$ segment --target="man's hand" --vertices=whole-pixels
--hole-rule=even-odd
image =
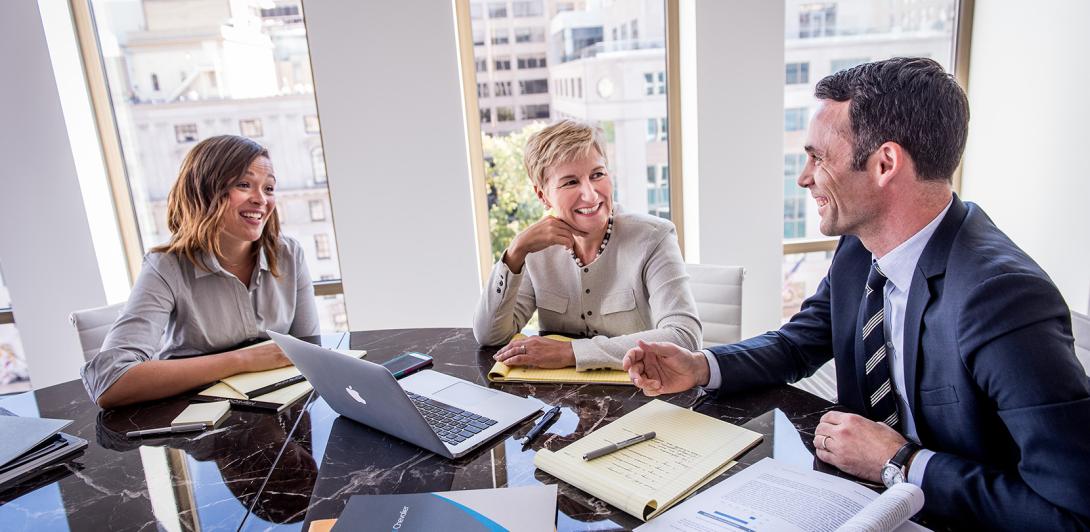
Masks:
[[[496,353],[493,358],[509,366],[526,366],[549,369],[571,367],[576,365],[572,343],[538,336],[531,336],[521,339],[512,341]]]
[[[814,444],[818,458],[850,474],[869,481],[881,483],[881,469],[906,442],[905,438],[884,423],[876,422],[858,415],[835,411],[830,411],[823,415],[815,431]]]
[[[709,369],[706,358],[702,353],[689,351],[671,343],[654,342],[650,343],[639,340],[638,346],[628,351],[623,360],[623,369],[627,371],[632,382],[648,396],[655,396],[666,393],[674,393],[688,390],[698,385],[707,385],[709,378]]]

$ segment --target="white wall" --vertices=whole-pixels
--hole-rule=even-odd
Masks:
[[[324,145],[349,323],[352,329],[445,326],[469,326],[480,293],[480,276],[474,227],[466,133],[452,1],[415,0],[394,2],[304,2],[304,6]]]
[[[683,147],[687,260],[707,264],[742,265],[747,271],[743,289],[742,336],[746,337],[779,327],[781,310],[783,210],[783,148],[784,4],[778,1],[756,0],[690,0],[681,2]]]
[[[1086,175],[1087,130],[1090,123],[1090,60],[1090,33],[1086,33],[1086,21],[1090,19],[1090,2],[1079,0],[1050,0],[1014,9],[1001,2],[977,2],[975,8],[969,77],[970,127],[962,182],[963,198],[977,202],[1009,236],[1038,262],[1057,284],[1071,308],[1087,313],[1090,288],[1090,180]]]
[[[106,300],[84,208],[83,199],[36,0],[13,0],[5,2],[0,22],[0,50],[4,50],[0,71],[10,74],[9,81],[0,85],[0,116],[4,116],[0,134],[0,159],[5,162],[0,178],[0,208],[5,226],[0,233],[0,263],[11,295],[15,317],[24,348],[33,385],[39,388],[76,378],[83,359],[77,336],[66,317],[71,310],[104,305]]]

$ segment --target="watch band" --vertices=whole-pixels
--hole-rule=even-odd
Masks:
[[[913,455],[917,452],[922,449],[922,446],[912,441],[908,441],[900,448],[890,460],[890,463],[896,466],[902,470],[907,478],[907,464]]]

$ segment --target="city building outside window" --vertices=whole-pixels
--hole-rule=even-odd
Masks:
[[[488,63],[487,59],[476,59],[475,62],[476,68],[476,72],[480,73],[481,72],[487,72],[488,68]]]
[[[501,81],[495,83],[495,96],[499,97],[502,96],[509,96],[513,95],[512,90],[512,83],[509,81]]]
[[[799,108],[793,108],[785,109],[784,115],[785,119],[785,125],[784,129],[786,132],[801,131],[806,130],[808,123],[808,108],[804,107]]]
[[[532,104],[530,105],[525,105],[521,107],[522,111],[523,119],[530,120],[547,119],[550,115],[549,111],[550,109],[549,104]]]
[[[491,2],[488,4],[489,18],[507,18],[507,6],[506,2]]]
[[[827,37],[836,35],[837,3],[813,3],[799,6],[798,15],[798,38],[806,38]]]
[[[478,98],[483,98],[489,96],[489,85],[486,83],[477,83],[477,94]]]
[[[514,17],[533,17],[542,16],[544,13],[544,6],[542,0],[517,0],[512,3],[512,12]]]
[[[545,56],[520,56],[517,61],[517,66],[519,70],[541,68],[545,68],[547,65]]]
[[[806,162],[806,153],[789,153],[784,155],[784,239],[799,238],[805,237],[807,202],[811,199],[807,190],[797,185],[797,178]]]
[[[503,58],[498,58],[494,60],[494,71],[504,71],[511,70],[511,62],[510,57],[505,57]]]
[[[492,32],[491,43],[494,45],[501,45],[508,44],[510,39],[509,34],[508,28],[493,28]]]
[[[516,43],[544,42],[545,38],[545,29],[540,27],[516,27],[514,30]]]
[[[259,138],[263,136],[264,132],[261,120],[259,119],[245,119],[239,121],[240,135],[252,138]]]
[[[833,59],[830,63],[830,73],[834,73],[839,71],[848,69],[861,64],[869,62],[869,59],[865,57],[855,57],[857,58]]]
[[[497,121],[502,122],[509,122],[515,120],[514,108],[506,106],[496,107]]]
[[[491,114],[492,116],[491,109],[486,108],[482,108],[478,111],[480,111],[480,120],[482,124],[491,123],[492,119]]]
[[[315,134],[320,133],[320,126],[318,117],[315,113],[311,115],[304,115],[304,132],[308,134]]]
[[[326,184],[328,180],[324,156],[324,150],[320,146],[311,151],[311,161],[313,180],[315,184]]]

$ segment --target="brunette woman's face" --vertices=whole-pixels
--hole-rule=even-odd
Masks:
[[[231,185],[228,195],[229,208],[223,220],[222,238],[240,243],[255,242],[261,238],[265,225],[275,208],[275,192],[276,180],[271,162],[267,157],[259,156],[250,165],[244,174]]]

